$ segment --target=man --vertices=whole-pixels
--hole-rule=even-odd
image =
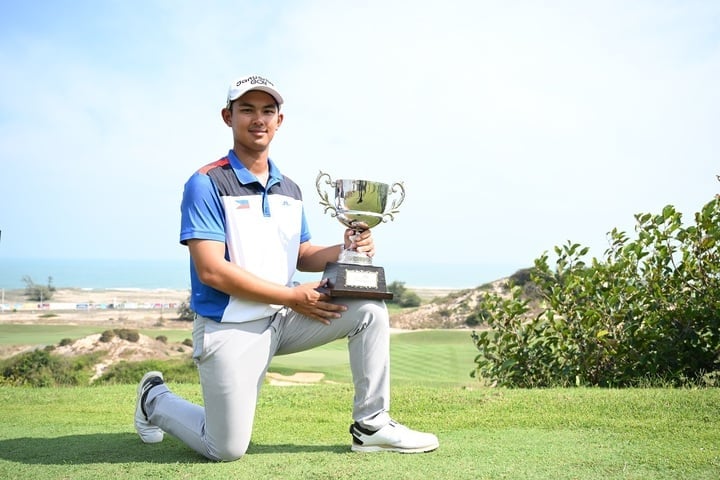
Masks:
[[[165,385],[161,372],[147,372],[138,386],[135,419],[136,430],[144,443],[162,442],[164,431],[180,439],[193,449],[211,460],[232,461],[244,455],[249,445],[258,395],[272,357],[309,349],[347,336],[355,395],[351,430],[353,451],[427,452],[438,448],[436,435],[413,431],[389,418],[389,318],[384,302],[350,298],[338,303],[319,291],[321,281],[298,285],[291,282],[295,270],[321,272],[328,261],[336,261],[343,248],[353,248],[372,256],[375,247],[370,230],[358,235],[346,229],[343,244],[325,247],[311,244],[299,187],[281,172],[269,156],[269,145],[283,121],[283,98],[272,82],[254,74],[231,83],[221,118],[232,129],[233,147],[225,157],[198,170],[186,183],[181,206],[181,243],[188,246],[191,259],[191,308],[197,313],[193,328],[194,358],[198,366],[205,407],[197,406],[173,394]]]

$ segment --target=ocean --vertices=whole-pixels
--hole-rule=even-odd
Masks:
[[[189,260],[87,259],[28,259],[0,258],[0,288],[8,290],[25,288],[23,278],[28,275],[36,285],[46,285],[50,276],[53,284],[57,288],[112,289],[116,288],[131,289],[190,289]],[[407,287],[440,288],[472,288],[497,279],[508,276],[527,265],[512,266],[504,265],[450,265],[419,263],[415,264],[403,263],[384,263],[387,284],[396,281],[404,282]],[[294,280],[301,282],[307,282],[319,279],[321,274],[297,273]]]

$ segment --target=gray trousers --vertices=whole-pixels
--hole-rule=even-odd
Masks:
[[[244,323],[221,323],[199,316],[195,319],[193,332],[194,358],[198,366],[204,402],[204,407],[192,403],[174,394],[163,384],[150,390],[146,403],[150,423],[181,440],[191,448],[210,459],[228,461],[240,458],[246,451],[250,441],[258,396],[271,360],[275,356],[307,350],[347,336],[351,370],[355,391],[352,418],[369,429],[380,429],[389,422],[389,317],[384,302],[355,299],[342,299],[348,310],[328,326],[287,309],[282,309],[275,316]]]

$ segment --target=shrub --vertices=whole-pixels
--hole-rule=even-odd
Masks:
[[[31,301],[45,302],[51,299],[56,289],[53,285],[53,281],[52,277],[48,277],[48,282],[47,286],[35,284],[31,277],[28,275],[24,275],[21,280],[26,284],[25,291],[25,296]]]
[[[495,384],[520,387],[566,385],[626,386],[644,384],[651,380],[677,385],[715,378],[720,368],[720,201],[716,197],[695,214],[695,224],[687,227],[682,225],[680,213],[669,205],[658,215],[636,214],[636,240],[615,228],[609,233],[610,245],[603,259],[585,263],[588,248],[569,242],[561,247],[554,247],[557,258],[554,270],[549,267],[547,253],[537,259],[531,277],[545,303],[543,311],[534,317],[529,316],[528,300],[521,295],[521,287],[515,286],[507,300],[492,294],[485,296],[478,308],[491,330],[472,334],[480,353],[476,358],[475,375]]]
[[[478,312],[474,312],[472,313],[466,317],[465,324],[470,327],[475,327],[481,324],[482,320],[482,316]]]
[[[401,307],[405,308],[409,308],[416,307],[421,305],[422,301],[420,297],[416,292],[412,291],[407,291],[400,299],[398,303]]]
[[[530,282],[532,278],[531,276],[532,272],[532,268],[524,268],[518,270],[509,277],[509,279],[513,284],[518,286],[522,286]]]
[[[14,356],[2,362],[1,367],[3,384],[18,386],[47,387],[86,385],[92,373],[92,365],[97,358],[97,354],[82,355],[69,358],[52,355],[49,351],[40,349]]]
[[[407,289],[404,282],[394,281],[388,287],[388,291],[393,294],[393,299],[388,301],[388,303],[392,303],[404,308],[408,308],[420,306],[422,302],[420,297],[417,293]]]
[[[111,330],[107,330],[102,333],[99,340],[106,343],[112,341],[113,338],[117,337],[123,340],[134,343],[139,341],[140,336],[139,331],[130,329],[115,329]]]
[[[116,335],[115,331],[113,330],[107,330],[102,332],[99,341],[106,343],[110,342]]]
[[[193,321],[195,317],[195,312],[191,309],[190,304],[190,297],[188,300],[181,303],[177,310],[178,316],[178,320],[185,321]]]
[[[196,366],[192,359],[185,359],[183,360],[150,360],[139,362],[132,362],[122,361],[112,365],[104,372],[102,376],[95,381],[94,384],[136,384],[146,372],[153,370],[162,371],[165,379],[170,379],[175,383],[199,383],[199,378]]]
[[[117,329],[115,331],[118,337],[126,341],[134,343],[139,341],[140,335],[137,330],[125,329]]]

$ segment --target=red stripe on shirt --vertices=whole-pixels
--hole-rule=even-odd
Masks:
[[[202,167],[198,170],[198,173],[203,174],[207,174],[208,171],[212,169],[217,167],[221,167],[226,165],[230,163],[228,157],[224,157],[216,161],[206,165]]]

